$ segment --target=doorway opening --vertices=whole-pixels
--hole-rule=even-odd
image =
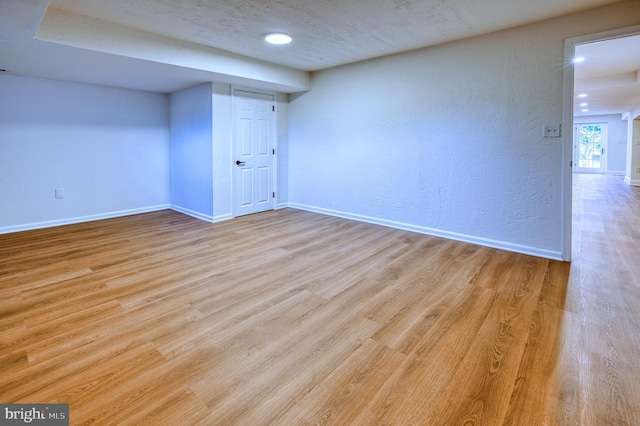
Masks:
[[[614,49],[610,49],[597,60],[578,57],[576,52],[585,46],[598,47],[621,41],[631,41],[630,45],[638,45],[634,42],[640,35],[640,25],[565,40],[565,55],[566,63],[564,74],[563,128],[571,130],[565,133],[563,143],[562,190],[562,257],[566,262],[571,260],[573,217],[572,213],[573,193],[573,183],[572,176],[574,172],[607,173],[607,149],[606,145],[607,126],[596,127],[603,122],[598,117],[607,114],[624,114],[624,109],[616,109],[611,105],[607,108],[595,108],[596,104],[604,98],[620,100],[627,98],[631,91],[625,86],[632,75],[618,68],[603,69],[595,67],[590,75],[581,75],[579,80],[575,72],[578,67],[590,62],[604,66],[619,66],[623,59],[615,59],[611,55]],[[638,56],[633,54],[625,54],[617,58]],[[580,130],[584,130],[582,145],[580,139]],[[583,123],[594,127],[581,129]],[[582,117],[578,124],[577,116]]]

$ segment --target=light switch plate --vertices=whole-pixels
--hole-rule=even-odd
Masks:
[[[546,124],[544,125],[543,136],[546,138],[559,138],[561,135],[561,125],[559,124]]]

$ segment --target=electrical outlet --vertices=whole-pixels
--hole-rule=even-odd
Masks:
[[[640,167],[636,167],[635,170],[636,173],[640,173]]]
[[[64,189],[62,188],[56,188],[55,191],[55,199],[63,199],[64,197]]]

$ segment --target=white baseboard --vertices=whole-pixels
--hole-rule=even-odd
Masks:
[[[607,171],[606,173],[607,175],[618,176],[625,176],[626,172],[624,171]]]
[[[4,227],[0,227],[0,234],[4,234],[32,230],[52,227],[86,222],[138,214],[169,209],[171,207],[167,204],[163,204],[163,205],[151,206],[143,208],[134,209],[91,215],[62,219],[25,224]]]
[[[171,204],[170,209],[193,217],[202,220],[209,222],[213,222],[214,220],[213,216],[208,215],[186,208]]]
[[[229,220],[234,218],[234,216],[233,215],[229,213],[229,214],[214,216],[212,222],[214,223]]]
[[[193,210],[171,204],[169,208],[177,212],[185,214],[198,219],[213,223],[231,219],[234,217],[230,214],[227,214],[215,216],[206,215],[200,212],[194,211]]]
[[[463,234],[456,233],[422,226],[410,224],[362,215],[305,205],[290,202],[287,206],[292,208],[349,219],[395,228],[419,233],[454,240],[489,247],[512,252],[550,259],[562,261],[562,253],[558,251],[554,251],[522,245]]]
[[[640,186],[640,180],[634,180],[630,179],[627,177],[625,177],[625,181],[628,185],[635,186]]]
[[[528,255],[556,260],[563,260],[560,252],[547,250],[469,235],[450,232],[422,226],[393,221],[385,219],[356,214],[294,203],[281,203],[277,205],[278,209],[287,207],[364,222],[450,239]],[[143,208],[118,211],[100,214],[11,226],[0,227],[0,234],[10,233],[65,225],[93,221],[169,209],[203,220],[213,223],[234,218],[229,214],[214,216],[210,216],[174,205],[158,205]],[[625,179],[628,184],[640,187],[640,181]]]

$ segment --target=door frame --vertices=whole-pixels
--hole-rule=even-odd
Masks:
[[[570,130],[563,132],[562,141],[562,199],[561,214],[562,218],[561,235],[561,253],[563,261],[571,261],[572,235],[572,206],[573,198],[572,191],[573,157],[573,145],[574,141],[573,128],[574,114],[573,110],[574,90],[574,65],[572,60],[575,55],[575,46],[616,38],[640,34],[640,25],[636,25],[593,34],[565,39],[564,54],[563,99],[563,114],[562,127]]]
[[[231,158],[230,166],[231,174],[231,213],[233,218],[238,217],[238,213],[236,205],[237,189],[238,184],[236,181],[234,167],[236,143],[236,104],[237,100],[236,92],[247,92],[262,95],[272,96],[272,101],[275,108],[270,130],[272,143],[272,147],[275,151],[272,155],[272,189],[276,196],[273,200],[273,209],[277,209],[278,189],[278,154],[279,150],[277,145],[278,143],[277,137],[278,109],[277,93],[272,91],[267,91],[241,86],[231,85],[231,148],[230,146]]]
[[[597,122],[585,122],[579,123],[574,123],[573,132],[574,148],[573,146],[574,157],[573,161],[574,167],[573,169],[574,173],[606,174],[607,170],[608,142],[608,128],[607,123]],[[579,166],[579,148],[577,147],[578,143],[578,135],[576,131],[579,126],[587,126],[589,125],[597,125],[602,127],[601,134],[602,139],[601,146],[603,150],[603,154],[601,154],[600,163],[600,168],[597,169],[593,168],[583,168]]]

